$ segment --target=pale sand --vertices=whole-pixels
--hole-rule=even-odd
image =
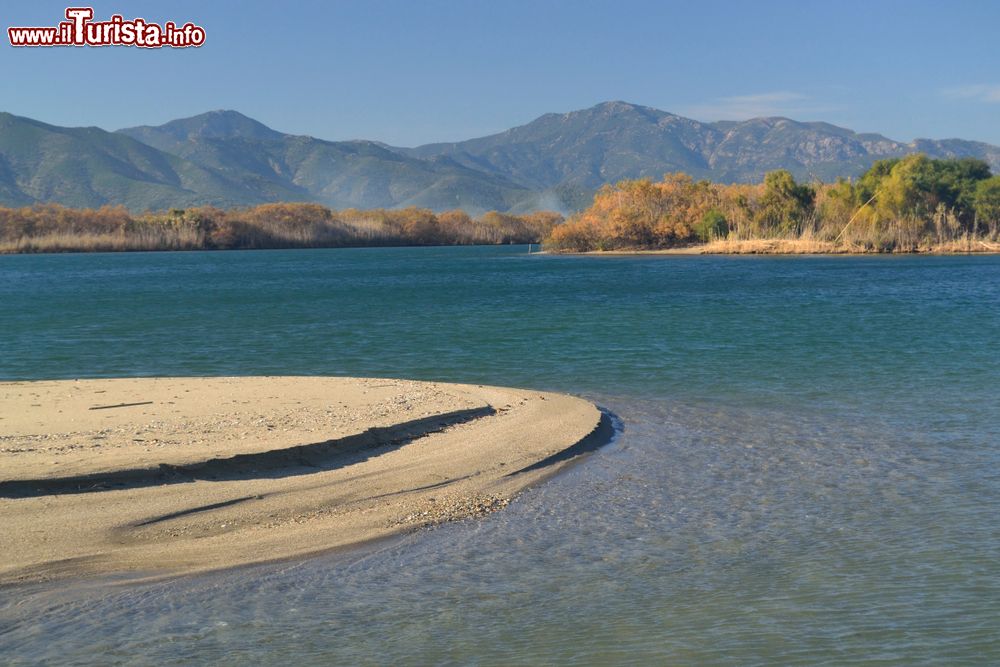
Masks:
[[[571,396],[518,389],[381,379],[265,377],[261,378],[173,378],[16,382],[0,384],[0,584],[102,573],[128,573],[132,578],[163,576],[292,557],[359,544],[426,525],[488,513],[504,507],[520,490],[552,473],[576,454],[610,438],[610,424],[593,404]]]

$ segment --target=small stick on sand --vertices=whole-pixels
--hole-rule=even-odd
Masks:
[[[144,405],[148,405],[153,404],[153,401],[142,401],[144,402],[122,403],[111,405],[107,405],[90,407],[89,410],[100,410],[116,408],[137,406]]]

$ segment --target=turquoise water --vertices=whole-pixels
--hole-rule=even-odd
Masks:
[[[322,664],[989,664],[1000,660],[1000,257],[529,257],[523,247],[285,251],[0,257],[0,379],[142,375],[319,374],[390,376],[527,386],[584,395],[617,414],[625,426],[615,442],[489,518],[430,529],[368,551],[142,586],[98,582],[0,590],[0,653],[4,661],[155,664],[188,662]]]

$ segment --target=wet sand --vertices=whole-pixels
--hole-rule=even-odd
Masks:
[[[545,478],[577,454],[610,438],[610,423],[593,404],[570,396],[526,390],[387,379],[299,377],[172,378],[13,382],[0,384],[0,585],[106,573],[126,573],[131,579],[174,575],[299,556],[351,546],[437,523],[482,515],[504,508],[522,489]]]

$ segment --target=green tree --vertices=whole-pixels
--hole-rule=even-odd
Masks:
[[[727,235],[729,231],[729,226],[724,214],[716,209],[711,209],[705,213],[701,219],[695,226],[695,232],[700,240],[704,242],[708,242],[714,239],[723,237]]]
[[[920,153],[902,158],[878,161],[860,178],[855,188],[857,204],[862,204],[875,195],[878,217],[884,221],[894,221],[922,219],[927,220],[944,215],[956,220],[966,229],[971,229],[975,219],[975,196],[977,184],[991,176],[989,165],[984,161],[973,158],[932,160]]]
[[[933,182],[931,186],[939,202],[943,204],[957,216],[964,227],[971,230],[975,217],[975,197],[978,182],[991,178],[990,166],[985,162],[975,158],[964,158],[955,160],[932,160]]]
[[[988,179],[979,181],[976,187],[974,198],[974,208],[979,222],[986,225],[990,238],[995,238],[1000,228],[1000,175]]]
[[[801,232],[803,222],[812,214],[815,200],[815,192],[810,186],[797,184],[791,173],[786,170],[777,170],[765,174],[765,190],[760,199],[760,205],[755,215],[756,224],[764,230],[777,230],[784,233],[793,232],[797,233]]]
[[[900,162],[900,158],[892,158],[877,161],[866,171],[858,181],[855,187],[855,200],[856,206],[860,206],[869,201],[876,193],[878,187],[883,179],[887,178],[896,164]]]
[[[875,190],[875,206],[881,220],[888,221],[896,221],[919,217],[929,217],[937,208],[940,201],[935,192],[934,168],[929,159],[923,154],[914,154],[901,159],[892,166],[888,174],[880,179]]]

